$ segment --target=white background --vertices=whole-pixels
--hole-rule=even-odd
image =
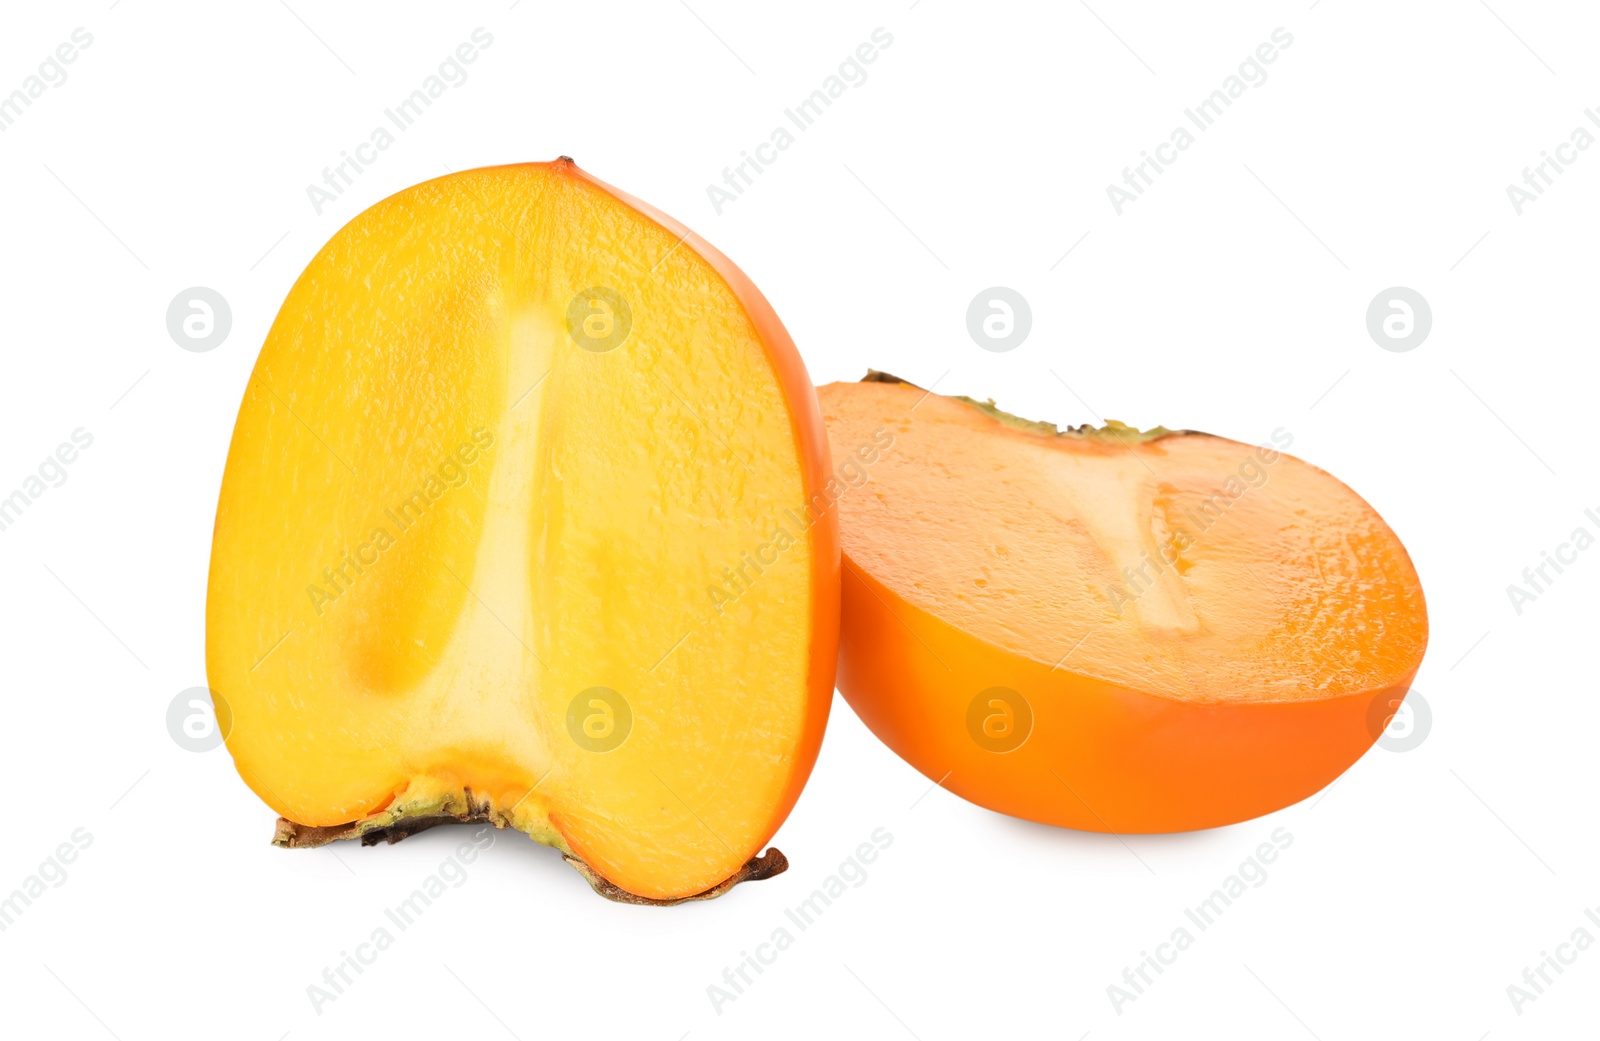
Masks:
[[[1506,988],[1577,929],[1600,900],[1592,766],[1600,733],[1593,664],[1600,551],[1587,552],[1519,615],[1505,589],[1600,507],[1593,455],[1595,227],[1600,148],[1585,152],[1520,216],[1505,191],[1600,105],[1595,14],[1576,3],[1236,3],[1034,3],[620,4],[162,3],[11,5],[0,41],[0,93],[9,93],[80,25],[95,41],[1,136],[0,494],[10,494],[78,426],[95,442],[0,540],[5,702],[0,751],[6,805],[0,895],[20,884],[79,826],[93,843],[0,938],[0,1020],[11,1037],[260,1038],[471,1036],[1065,1038],[1560,1038],[1595,1031],[1600,948],[1588,950],[1519,1015]],[[509,833],[337,1000],[315,1012],[306,991],[451,853],[467,829],[441,829],[392,847],[285,852],[268,846],[274,815],[240,783],[225,752],[189,753],[167,736],[165,710],[179,690],[203,684],[203,601],[215,499],[234,415],[260,342],[293,277],[339,225],[379,198],[448,169],[562,155],[689,223],[741,264],[776,305],[818,382],[858,378],[869,365],[1037,418],[1192,427],[1255,442],[1286,426],[1297,454],[1341,476],[1379,509],[1409,547],[1428,593],[1433,637],[1416,685],[1433,709],[1432,731],[1408,753],[1375,749],[1325,794],[1261,820],[1204,833],[1119,839],[1008,820],[934,788],[868,734],[840,699],[810,786],[775,842],[793,861],[789,873],[714,901],[664,911],[605,903],[554,853]],[[320,216],[304,191],[480,25],[495,38],[468,73]],[[716,214],[705,191],[881,25],[894,44],[739,200]],[[1281,25],[1295,42],[1139,200],[1116,215],[1105,191]],[[1106,991],[1279,826],[1293,846],[1137,1000],[1116,1010]],[[880,826],[894,844],[736,1000],[715,1010],[707,991]],[[976,348],[963,318],[975,293],[999,284],[1032,302],[1032,334],[1010,354]],[[232,304],[232,334],[209,354],[179,350],[164,321],[176,293],[212,286]],[[1380,350],[1364,326],[1373,296],[1398,284],[1431,302],[1432,334],[1409,354]]]

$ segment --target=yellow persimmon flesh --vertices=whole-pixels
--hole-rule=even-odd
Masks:
[[[295,283],[275,320],[243,397],[219,499],[208,596],[207,659],[211,687],[233,716],[228,745],[244,781],[300,834],[397,830],[471,812],[563,850],[615,891],[661,901],[685,898],[719,886],[758,853],[791,809],[815,759],[831,694],[839,600],[835,515],[806,507],[826,479],[829,457],[814,394],[792,343],[767,302],[736,266],[681,226],[563,161],[465,171],[412,187],[371,207],[336,234]],[[741,562],[760,546],[767,561],[757,572]]]

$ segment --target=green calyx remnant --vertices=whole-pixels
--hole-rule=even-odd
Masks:
[[[982,402],[967,396],[951,396],[951,400],[959,401],[987,415],[1006,426],[1047,437],[1066,437],[1107,442],[1124,445],[1147,443],[1167,436],[1198,433],[1190,430],[1175,430],[1160,426],[1141,431],[1137,428],[1109,418],[1103,428],[1088,424],[1060,429],[1054,423],[1026,419],[1000,410],[992,398]],[[890,374],[870,369],[861,382],[901,383],[915,387],[916,385]]]
[[[279,817],[272,845],[285,848],[313,848],[341,840],[358,839],[365,847],[386,841],[391,844],[433,827],[450,823],[490,824],[499,829],[516,828],[511,812],[498,809],[490,798],[470,789],[398,800],[387,809],[363,819],[339,826],[305,826]],[[770,848],[763,854],[750,859],[730,877],[703,892],[688,896],[663,900],[636,895],[618,887],[573,854],[557,832],[529,835],[533,840],[559,848],[566,862],[576,869],[598,894],[612,901],[631,904],[661,906],[714,898],[727,892],[740,882],[765,880],[788,870],[788,860],[777,848]]]

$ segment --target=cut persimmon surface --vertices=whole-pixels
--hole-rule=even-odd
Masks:
[[[1085,830],[1134,833],[1192,830],[1246,820],[1297,802],[1333,781],[1374,743],[1406,694],[1423,657],[1428,628],[1421,582],[1401,542],[1371,506],[1333,476],[1282,451],[1293,438],[1281,429],[1260,447],[1192,431],[1138,430],[1119,424],[1063,431],[873,373],[863,382],[824,385],[818,391],[835,459],[859,458],[867,481],[838,504],[844,567],[838,687],[869,728],[923,774],[978,805],[1031,820]]]
[[[620,899],[676,902],[783,869],[781,853],[757,856],[792,808],[817,754],[834,685],[839,569],[834,513],[805,508],[830,471],[816,397],[792,343],[767,301],[733,264],[685,228],[561,160],[467,171],[417,185],[368,208],[334,236],[296,281],[273,324],[243,397],[220,492],[206,616],[209,685],[232,716],[227,745],[246,784],[279,814],[278,844],[313,845],[336,838],[394,839],[445,820],[487,820],[563,850],[599,891]],[[750,577],[737,596],[707,595],[730,568]],[[759,574],[741,561],[783,534],[781,552],[765,550]]]

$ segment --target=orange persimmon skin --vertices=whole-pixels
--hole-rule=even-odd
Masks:
[[[859,491],[840,503],[843,564],[839,689],[866,726],[928,779],[985,808],[1042,823],[1111,833],[1157,833],[1209,828],[1251,819],[1303,800],[1335,780],[1373,745],[1410,687],[1426,648],[1427,622],[1420,584],[1402,545],[1369,505],[1327,474],[1281,452],[1255,457],[1279,468],[1166,568],[1165,587],[1138,603],[1116,603],[1103,592],[1117,581],[1126,548],[1096,543],[1078,560],[1048,554],[1049,546],[1096,528],[1094,508],[1116,500],[1084,476],[1097,464],[1125,466],[1118,488],[1149,480],[1127,500],[1137,505],[1201,494],[1194,459],[1250,458],[1253,447],[1201,434],[1137,435],[1141,464],[1122,433],[1059,436],[890,380],[819,388],[837,458],[875,429],[894,430],[897,438]],[[1329,556],[1309,562],[1283,550],[1313,529]],[[1005,713],[1008,740],[984,740],[990,710]],[[1296,636],[1295,611],[1308,603],[1322,628]],[[1149,614],[1148,638],[1117,629],[1131,614]],[[1073,640],[1089,630],[1099,642],[1080,651]],[[1323,580],[1321,567],[1341,562],[1350,568]],[[1040,604],[1066,607],[1042,621]],[[1012,716],[1006,697],[1021,698],[1021,714]]]
[[[1302,800],[1332,782],[1371,746],[1380,732],[1368,720],[1388,718],[1416,672],[1381,690],[1317,701],[1199,704],[1151,696],[999,651],[917,608],[862,573],[845,554],[838,684],[842,694],[874,734],[932,781],[978,805],[1029,820],[1082,830],[1131,834],[1196,830],[1248,820]],[[1019,748],[993,753],[974,742],[965,723],[974,693],[996,685],[1023,691],[1033,715],[1031,732]]]

